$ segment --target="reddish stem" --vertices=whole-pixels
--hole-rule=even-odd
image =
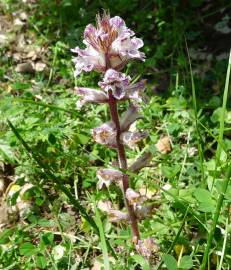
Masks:
[[[119,163],[119,167],[124,170],[127,170],[127,162],[124,145],[121,143],[120,138],[121,133],[120,124],[117,107],[117,102],[115,98],[114,98],[111,89],[108,93],[109,97],[109,106],[110,110],[111,118],[114,123],[116,127],[117,133],[116,140],[117,146],[117,150]],[[129,187],[129,179],[127,174],[124,174],[123,179],[123,190],[126,206],[128,211],[129,217],[131,224],[132,231],[135,243],[140,239],[140,236],[138,226],[137,219],[133,206],[129,204],[128,200],[126,198],[126,191]]]

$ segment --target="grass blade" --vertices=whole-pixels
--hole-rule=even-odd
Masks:
[[[197,140],[198,150],[200,162],[202,176],[202,180],[205,186],[205,181],[204,164],[204,160],[202,144],[202,139],[199,127],[198,120],[198,115],[197,104],[195,86],[194,79],[192,71],[192,68],[191,61],[187,44],[187,43],[185,40],[186,45],[186,49],[187,51],[189,64],[190,70],[191,84],[192,90],[193,106],[195,121],[196,132],[197,136]]]
[[[98,227],[100,237],[101,247],[103,255],[104,265],[105,270],[110,270],[110,264],[109,260],[107,247],[106,242],[103,226],[100,216],[99,212],[96,206],[95,199],[94,201],[95,215],[95,220]]]
[[[208,236],[207,243],[203,258],[202,263],[200,270],[205,270],[206,268],[208,258],[211,245],[215,231],[218,220],[226,191],[230,180],[231,174],[231,162],[229,162],[228,166],[227,175],[223,183],[222,190],[222,191],[219,196],[214,215],[212,223],[211,229]],[[218,145],[216,155],[216,161],[220,162],[221,146],[223,142],[224,126],[226,110],[227,101],[230,77],[231,61],[231,52],[230,50],[229,60],[226,77],[225,87],[223,96],[223,100],[222,113],[220,119],[220,127],[219,132]]]

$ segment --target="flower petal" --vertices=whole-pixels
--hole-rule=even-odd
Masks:
[[[131,78],[123,73],[117,71],[113,69],[108,69],[105,74],[103,80],[97,84],[104,90],[108,92],[110,90],[112,90],[113,96],[117,99],[122,99],[125,97],[126,93],[125,89],[129,86],[129,82]]]
[[[126,97],[137,101],[142,101],[141,94],[145,89],[146,85],[146,80],[142,80],[134,84],[130,84],[130,85],[126,87]]]

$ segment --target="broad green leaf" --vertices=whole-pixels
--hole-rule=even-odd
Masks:
[[[199,204],[199,210],[205,212],[213,212],[215,210],[216,204],[215,200],[212,199],[211,194],[209,191],[201,188],[198,188],[194,193],[194,195],[197,200]]]
[[[185,256],[183,256],[180,262],[179,268],[186,270],[191,269],[193,266],[193,262],[191,257],[187,255]]]
[[[15,157],[13,152],[10,146],[6,144],[3,140],[0,139],[0,158],[2,158],[2,159],[13,163],[15,161]]]
[[[7,244],[10,240],[10,236],[12,236],[14,232],[14,228],[10,228],[12,229],[6,229],[2,231],[4,232],[1,232],[0,237],[0,245],[3,244]]]
[[[150,267],[148,263],[142,256],[138,255],[134,255],[133,257],[132,255],[133,260],[140,265],[142,270],[150,270]]]
[[[167,254],[164,254],[162,260],[163,258],[163,260],[165,264],[168,269],[169,270],[177,270],[177,262],[175,258],[171,255]]]
[[[37,267],[39,267],[41,269],[45,269],[47,265],[47,261],[45,257],[42,255],[38,255],[37,258],[36,263]]]
[[[35,246],[31,243],[27,242],[27,243],[22,244],[19,249],[20,255],[26,256],[29,257],[35,254],[36,254],[37,250],[36,246]]]

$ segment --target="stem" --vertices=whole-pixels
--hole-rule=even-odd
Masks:
[[[110,110],[111,118],[115,125],[117,133],[116,138],[117,149],[119,164],[119,168],[125,170],[127,170],[127,162],[124,145],[121,143],[120,138],[121,133],[120,124],[117,107],[117,101],[113,96],[111,90],[108,92],[109,96],[109,106]],[[128,211],[129,218],[131,223],[131,227],[135,244],[140,239],[140,235],[138,227],[137,219],[133,206],[130,205],[126,197],[126,191],[129,187],[129,179],[127,174],[124,174],[122,181],[123,183],[123,190],[125,201],[126,207]]]

